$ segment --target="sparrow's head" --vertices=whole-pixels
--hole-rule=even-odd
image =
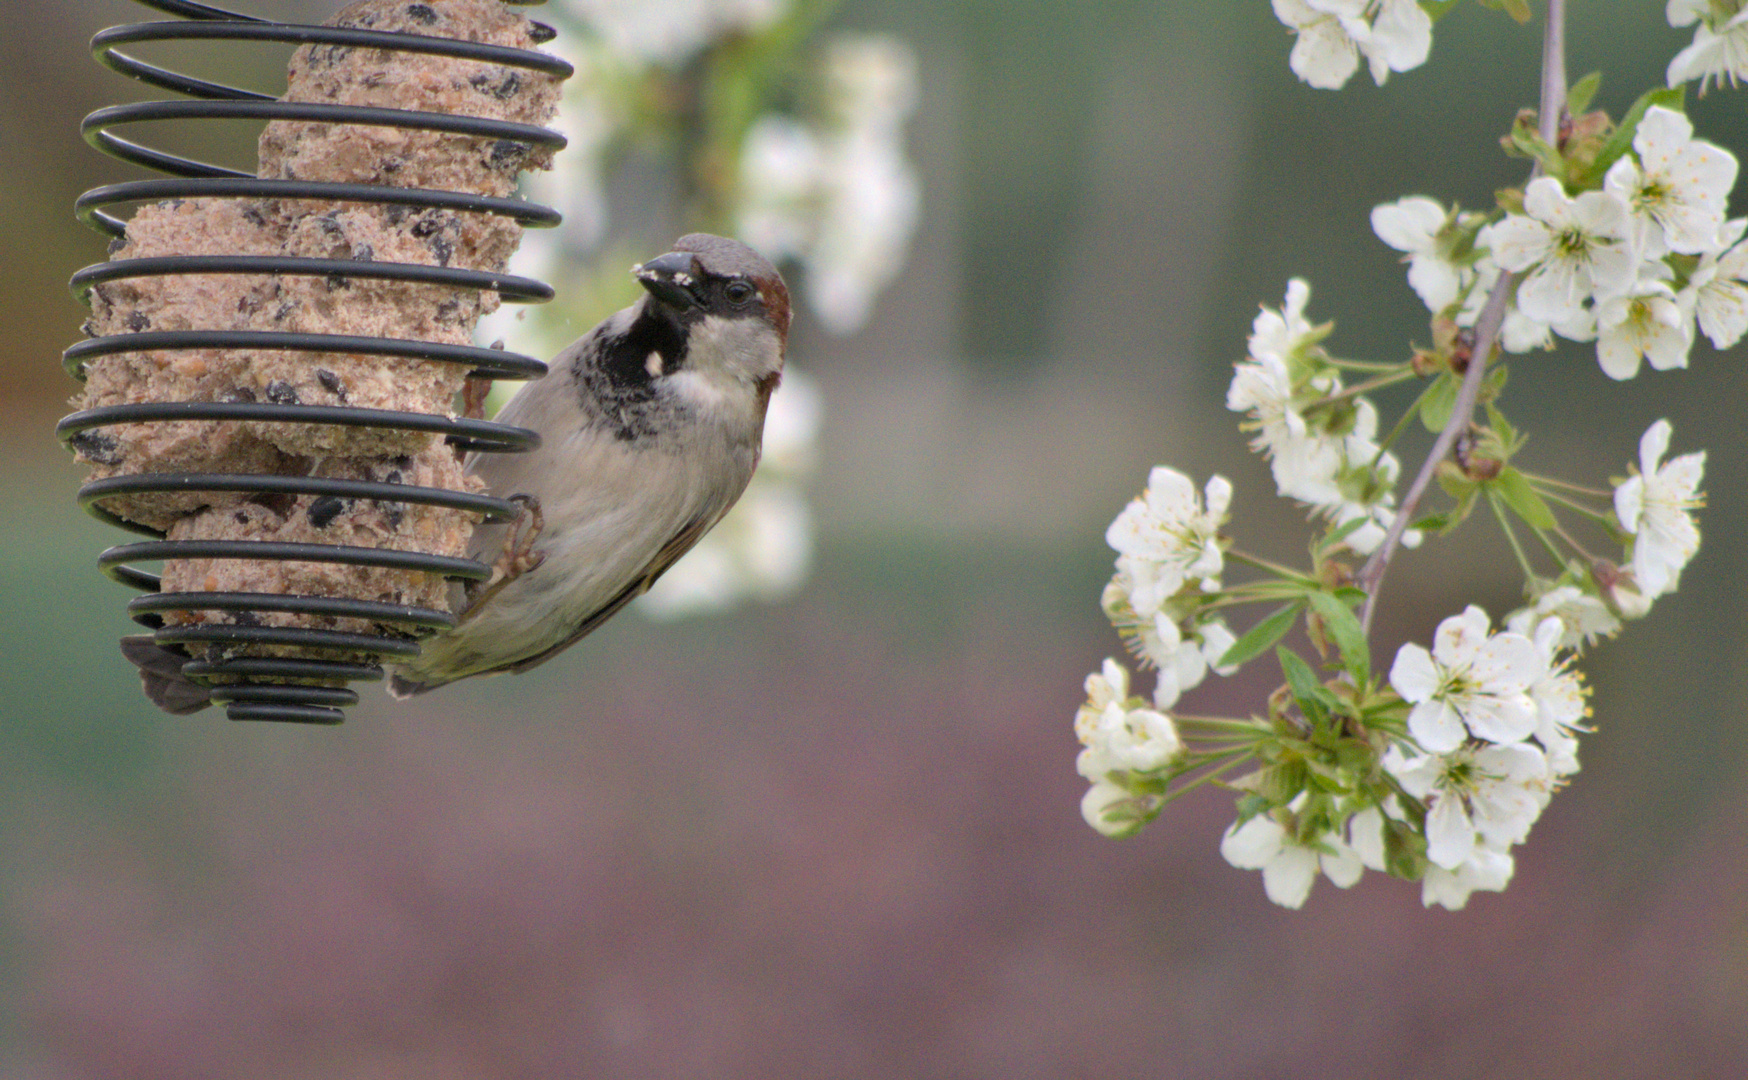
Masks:
[[[749,383],[768,396],[780,376],[791,312],[789,293],[778,271],[767,259],[740,241],[696,232],[679,238],[671,251],[633,267],[633,273],[649,294],[645,311],[669,320],[687,344],[679,365],[705,378],[727,376]]]

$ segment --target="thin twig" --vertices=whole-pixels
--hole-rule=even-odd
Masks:
[[[1501,271],[1477,320],[1471,357],[1448,421],[1404,497],[1382,543],[1359,572],[1357,583],[1367,595],[1361,618],[1363,632],[1369,633],[1383,578],[1392,557],[1440,464],[1446,459],[1460,434],[1469,428],[1509,300],[1516,283],[1516,275]],[[1558,148],[1567,95],[1564,22],[1565,0],[1548,0],[1543,50],[1538,133],[1547,144]],[[1531,175],[1532,180],[1541,174],[1539,162]]]

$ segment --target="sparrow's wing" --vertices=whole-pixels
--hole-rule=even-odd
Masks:
[[[695,545],[698,541],[721,518],[722,513],[694,518],[660,549],[641,573],[608,602],[585,618],[572,633],[556,644],[534,655],[478,674],[489,674],[506,671],[522,673],[554,657],[600,626],[638,596],[647,591],[670,566]]]

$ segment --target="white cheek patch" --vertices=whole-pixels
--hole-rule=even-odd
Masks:
[[[653,378],[662,375],[664,368],[664,361],[660,352],[652,351],[646,359],[644,366],[647,373]]]

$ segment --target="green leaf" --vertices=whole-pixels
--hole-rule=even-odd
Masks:
[[[1298,616],[1303,602],[1294,601],[1276,611],[1254,626],[1234,643],[1220,658],[1215,666],[1222,667],[1236,666],[1247,662],[1274,645],[1290,631]]]
[[[1523,474],[1514,467],[1507,466],[1489,485],[1497,492],[1517,515],[1532,527],[1541,530],[1552,529],[1557,523],[1552,511]]]
[[[1304,659],[1284,647],[1277,647],[1276,652],[1286,680],[1295,700],[1314,726],[1321,727],[1334,701],[1321,684],[1316,673]]]
[[[1654,88],[1637,99],[1619,124],[1604,143],[1602,148],[1581,177],[1572,177],[1572,186],[1577,190],[1584,190],[1600,186],[1601,179],[1612,165],[1631,149],[1636,130],[1645,113],[1650,107],[1658,105],[1678,111],[1684,111],[1684,87],[1670,88]]]
[[[1420,416],[1423,426],[1434,434],[1441,432],[1450,419],[1459,389],[1459,382],[1452,372],[1444,372],[1427,389],[1420,400]]]
[[[1345,669],[1358,687],[1366,687],[1369,681],[1370,669],[1369,645],[1360,621],[1349,605],[1327,593],[1317,592],[1308,594],[1310,605],[1322,620],[1327,631],[1342,656]]]
[[[1440,20],[1462,1],[1460,0],[1421,0],[1421,6],[1429,15],[1435,23]]]
[[[1600,88],[1602,77],[1600,72],[1592,72],[1570,86],[1567,97],[1567,109],[1571,116],[1576,117],[1583,115],[1588,109]]]
[[[1516,430],[1507,419],[1490,401],[1486,406],[1486,411],[1489,418],[1489,424],[1500,444],[1508,453],[1518,447]]]

